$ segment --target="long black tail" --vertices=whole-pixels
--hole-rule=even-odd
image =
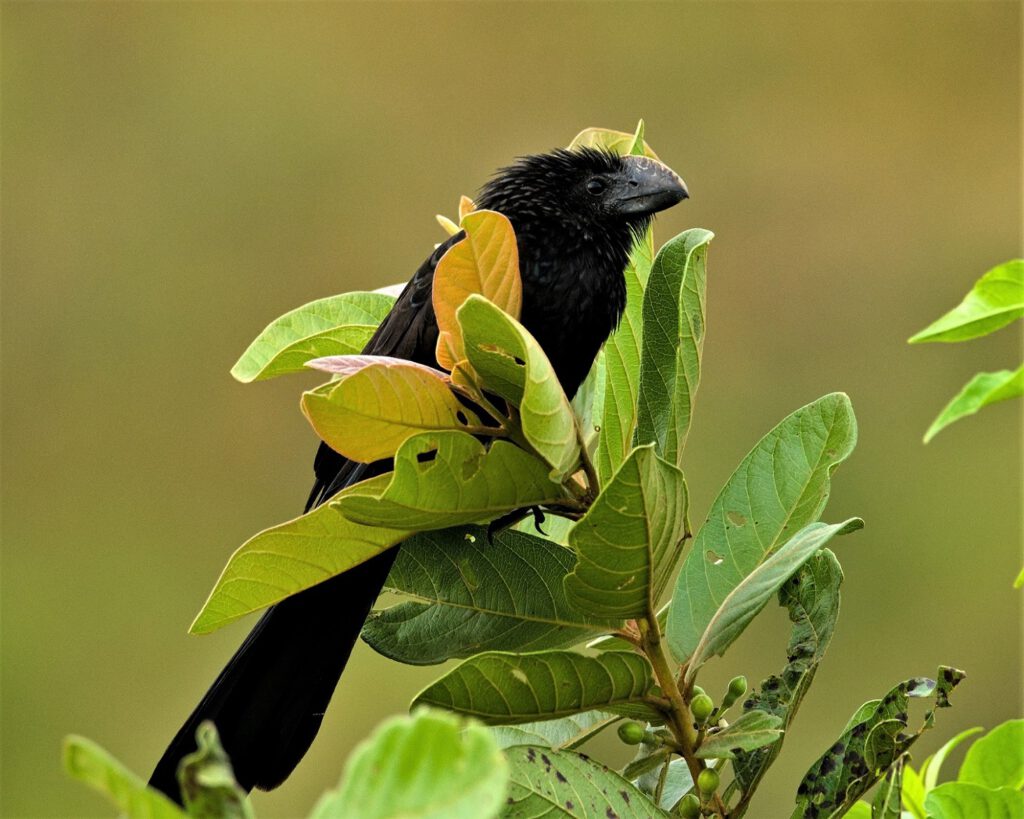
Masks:
[[[239,783],[245,790],[274,788],[287,778],[311,745],[335,688],[372,605],[382,589],[398,551],[397,546],[344,573],[276,604],[262,617],[173,740],[154,770],[149,784],[180,804],[181,796],[176,774],[181,758],[196,749],[195,730],[203,720],[214,721]]]

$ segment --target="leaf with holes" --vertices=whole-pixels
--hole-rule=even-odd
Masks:
[[[1014,259],[997,266],[986,273],[976,282],[972,289],[958,306],[909,339],[909,343],[942,341],[947,342],[962,341],[986,335],[1024,316],[1024,259]]]
[[[520,425],[527,442],[550,465],[553,479],[559,481],[577,465],[579,458],[579,445],[574,414],[549,360],[535,339],[513,318],[482,296],[472,294],[459,309],[457,316],[464,340],[466,357],[478,376],[480,384],[484,389],[505,399],[518,408]]]
[[[495,441],[488,449],[471,435],[456,430],[410,436],[395,455],[393,476],[385,488],[376,483],[373,490],[350,491],[329,504],[351,520],[370,526],[384,526],[412,531],[423,531],[492,520],[511,510],[545,504],[554,504],[566,499],[564,488],[549,479],[547,466],[534,456],[506,441]]]
[[[449,387],[447,376],[440,371],[414,362],[382,356],[344,356],[313,360],[310,364],[313,368],[337,374],[342,378],[302,394],[301,408],[314,430],[332,449],[350,459],[367,463],[393,456],[403,442],[414,434],[430,431],[471,428],[478,432],[482,427],[473,413],[461,404]]]
[[[457,310],[471,294],[479,294],[513,317],[518,319],[522,298],[522,288],[518,263],[518,251],[514,231],[507,217],[494,211],[483,210],[467,213],[461,221],[467,236],[451,247],[440,260],[433,276],[432,299],[439,332],[436,353],[437,362],[448,371],[464,358],[462,332],[456,319]]]
[[[1024,395],[1024,364],[1017,371],[1006,370],[976,374],[940,413],[924,435],[924,443],[928,443],[937,433],[952,423],[977,412],[984,407],[995,403]]]
[[[692,229],[681,233],[662,247],[655,258],[644,296],[642,346],[636,443],[656,442],[658,451],[665,459],[678,465],[690,426],[694,398],[699,381],[705,327],[706,301],[706,263],[708,248],[715,234],[703,229]]]
[[[882,699],[867,703],[859,709],[840,737],[810,769],[799,785],[794,816],[822,819],[841,816],[905,754],[923,732],[934,724],[934,709],[949,706],[948,693],[965,677],[962,671],[940,666],[938,681],[924,678],[913,678],[895,687]],[[919,698],[933,697],[934,705],[917,731],[908,734],[908,705],[910,697]]]
[[[564,582],[570,603],[590,615],[619,621],[652,614],[680,554],[686,529],[687,495],[684,477],[677,468],[659,458],[650,446],[633,451],[570,534],[570,545],[578,555],[578,564]]]
[[[361,637],[382,655],[409,664],[433,664],[490,650],[527,651],[569,647],[603,632],[603,627],[574,608],[567,601],[562,582],[575,560],[569,550],[543,539],[512,530],[503,531],[488,539],[486,528],[474,527],[416,534],[405,542],[386,583],[387,587],[413,599],[370,614]]]
[[[832,471],[852,452],[856,439],[856,423],[848,396],[834,392],[794,412],[773,429],[747,455],[716,498],[677,579],[667,625],[667,638],[676,658],[683,662],[694,653],[723,600],[758,566],[798,530],[819,518],[828,498]]]
[[[287,313],[274,321],[253,341],[232,368],[231,375],[242,383],[268,379],[282,374],[302,371],[307,361],[322,356],[355,354],[360,353],[395,302],[394,297],[379,293],[353,292],[313,301]]]
[[[646,659],[633,652],[606,652],[593,657],[566,651],[549,651],[529,654],[491,652],[479,654],[464,661],[419,694],[413,703],[436,706],[477,718],[490,725],[514,725],[549,718],[559,718],[597,709],[652,720],[660,720],[660,713],[649,703],[654,687],[653,673]]]
[[[503,803],[509,775],[508,765],[488,730],[480,725],[462,723],[448,714],[424,711],[409,717],[393,717],[378,727],[370,738],[357,746],[347,762],[339,788],[322,796],[309,819],[392,819],[399,817],[426,819],[479,819],[496,815]]]
[[[497,726],[490,728],[500,748],[507,748],[519,745],[544,745],[555,750],[574,749],[580,746],[603,730],[621,719],[619,715],[598,711],[590,711],[561,718],[509,726]]]
[[[697,750],[696,757],[708,759],[735,759],[739,752],[750,752],[777,741],[781,735],[782,718],[759,710],[748,710],[727,727],[709,732]]]
[[[409,531],[361,525],[346,518],[332,505],[323,505],[302,516],[259,533],[248,540],[230,558],[209,597],[190,628],[192,634],[209,633],[254,611],[264,608],[364,562],[409,536]],[[383,491],[392,477],[389,473],[344,488],[336,497],[344,497],[347,493]]]
[[[691,682],[702,665],[714,655],[722,655],[787,580],[795,574],[808,560],[834,537],[856,531],[863,527],[863,521],[857,517],[838,524],[811,523],[803,528],[778,549],[764,555],[763,560],[725,596],[708,622],[698,644],[689,657],[685,681]],[[710,583],[714,585],[714,574],[723,564],[707,566]]]

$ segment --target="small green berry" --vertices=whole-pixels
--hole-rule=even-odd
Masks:
[[[703,724],[709,719],[714,709],[714,704],[711,698],[706,694],[699,694],[692,699],[690,706],[693,715],[698,724]]]
[[[618,730],[619,738],[625,743],[629,745],[637,745],[643,741],[645,734],[645,729],[640,723],[632,721],[628,721],[619,725]]]
[[[679,815],[685,819],[697,819],[701,814],[701,803],[699,798],[694,793],[688,793],[680,802],[677,809]]]
[[[746,693],[747,687],[747,681],[745,677],[741,675],[733,678],[730,682],[722,704],[723,711],[729,708]]]
[[[693,685],[692,690],[691,697],[695,697],[706,693],[705,689],[698,685]]]
[[[705,768],[698,776],[697,784],[698,788],[702,794],[711,794],[716,791],[720,783],[720,778],[718,772],[710,768]]]

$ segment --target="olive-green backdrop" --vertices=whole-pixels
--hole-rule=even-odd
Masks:
[[[251,533],[298,513],[310,483],[314,438],[298,411],[298,395],[314,375],[242,387],[226,371],[252,336],[277,314],[316,297],[404,280],[443,235],[433,220],[515,155],[563,145],[584,125],[629,129],[643,115],[654,147],[688,182],[693,198],[657,222],[661,241],[691,225],[713,229],[704,371],[686,465],[697,521],[745,451],[784,414],[830,390],[848,391],[860,421],[860,444],[836,477],[827,520],[863,515],[866,530],[836,544],[846,572],[842,618],[831,651],[755,809],[756,817],[787,817],[799,777],[858,705],[905,677],[932,673],[940,661],[970,673],[917,757],[956,730],[1020,714],[1020,593],[1010,589],[1021,560],[1020,404],[1004,403],[950,428],[925,448],[919,438],[940,407],[976,370],[1017,366],[1021,336],[1013,329],[964,345],[907,346],[904,339],[954,304],[981,272],[1021,251],[1021,8],[1016,2],[563,4],[111,3],[4,2],[2,12],[3,520],[2,811],[3,817],[108,817],[113,811],[59,771],[59,741],[67,731],[88,734],[143,774],[246,632],[249,622],[200,639],[185,632],[229,553]],[[350,747],[440,671],[392,665],[364,647],[357,650],[312,752],[283,789],[254,799],[260,817],[301,816],[338,776]],[[774,606],[707,675],[723,684],[736,671],[757,678],[784,663],[785,617]]]

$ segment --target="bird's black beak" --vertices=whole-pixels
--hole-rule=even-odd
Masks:
[[[617,213],[628,216],[650,215],[674,206],[688,197],[687,187],[679,175],[666,165],[658,160],[644,156],[626,156],[624,160],[625,167],[622,177],[615,186],[612,196],[613,206]]]

